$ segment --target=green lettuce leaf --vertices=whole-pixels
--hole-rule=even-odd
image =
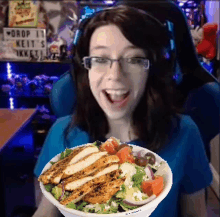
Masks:
[[[65,206],[68,208],[75,209],[76,209],[76,207],[75,203],[71,202]]]
[[[55,198],[56,199],[58,200],[59,198],[62,194],[62,188],[58,188],[56,185],[52,190],[51,192]]]
[[[46,184],[48,185],[44,185],[46,190],[46,191],[51,192],[51,191],[54,186],[53,184]]]
[[[133,187],[137,187],[140,191],[142,191],[141,189],[141,185],[143,181],[143,178],[146,174],[144,170],[144,168],[137,166],[135,166],[136,170],[136,175],[135,173],[132,177],[133,185]]]
[[[65,151],[61,153],[60,158],[60,160],[65,158],[66,157],[70,155],[68,154],[71,154],[73,150],[71,149],[65,149]]]
[[[83,201],[81,204],[76,207],[76,209],[82,211],[84,207],[88,204],[87,202]]]
[[[122,208],[126,211],[131,210],[138,208],[138,206],[131,206],[127,204],[123,203],[125,202],[121,202],[119,203]]]

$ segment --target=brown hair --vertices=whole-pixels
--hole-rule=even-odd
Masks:
[[[76,126],[89,133],[92,141],[105,137],[109,130],[109,126],[104,113],[96,101],[90,89],[88,77],[88,72],[82,65],[82,57],[88,56],[90,39],[95,29],[101,26],[112,24],[116,25],[127,39],[136,46],[145,50],[148,54],[148,58],[151,62],[148,79],[144,93],[132,116],[132,126],[138,138],[147,144],[147,148],[156,151],[163,147],[168,137],[171,127],[172,118],[180,111],[176,106],[175,87],[175,83],[173,79],[173,74],[175,57],[167,53],[167,47],[170,43],[170,39],[166,28],[153,17],[146,13],[137,9],[124,5],[120,5],[96,13],[82,22],[79,27],[79,37],[75,47],[75,54],[73,59],[74,69],[73,75],[76,83],[77,93],[77,106],[71,122],[64,133],[66,139],[69,132]]]

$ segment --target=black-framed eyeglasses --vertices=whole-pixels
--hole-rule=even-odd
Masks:
[[[128,58],[112,59],[105,57],[84,57],[83,59],[83,63],[82,63],[86,69],[90,70],[93,69],[99,71],[105,71],[112,67],[113,62],[119,62],[119,63],[123,70],[130,72],[141,71],[149,69],[150,63],[150,62],[148,59],[140,57]]]

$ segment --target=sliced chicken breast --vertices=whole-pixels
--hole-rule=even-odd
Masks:
[[[74,149],[72,153],[67,157],[61,160],[60,160],[54,164],[47,170],[42,174],[39,176],[38,180],[44,182],[42,183],[46,184],[50,183],[50,179],[57,170],[61,167],[62,167],[70,162],[72,158],[73,158],[84,149],[84,147],[81,147]]]
[[[106,182],[110,182],[112,180],[116,180],[122,172],[120,169],[113,171],[109,173],[96,178],[90,181],[78,188],[73,191],[71,195],[59,203],[66,205],[71,202],[76,201],[76,200],[79,201],[79,197],[81,200],[82,196],[81,198],[82,195],[86,195],[91,191],[97,187],[99,185]]]
[[[64,186],[65,190],[72,191],[86,183],[91,180],[106,174],[116,170],[120,167],[119,166],[118,164],[114,164],[109,166],[105,168],[104,168],[100,171],[95,174],[93,175],[95,176],[90,176],[86,177],[70,182],[66,184],[64,182]]]
[[[68,197],[61,201],[59,202],[63,205],[66,205],[70,203],[71,202],[76,202],[83,198],[83,197],[91,191],[93,190],[92,185],[86,185],[88,184],[84,185],[83,186],[83,187],[72,192],[72,194]]]
[[[108,152],[96,152],[98,153],[93,153],[86,157],[74,164],[68,166],[62,171],[60,171],[64,173],[61,175],[62,179],[66,178],[77,172],[82,170],[91,165],[103,156],[108,154],[106,153]],[[60,183],[56,181],[56,176],[55,179],[55,183]]]
[[[111,199],[113,195],[117,193],[120,189],[120,187],[124,182],[126,178],[124,176],[123,178],[114,180],[110,182],[106,182],[96,187],[91,191],[87,194],[85,196],[83,199],[85,201],[89,203],[94,204],[96,203],[101,204],[105,203],[110,199]]]
[[[115,155],[105,155],[91,165],[80,171],[74,174],[70,177],[64,180],[65,185],[72,182],[82,178],[86,177],[91,174],[96,172],[101,171],[108,165],[113,163],[117,163],[119,162],[119,158]]]
[[[87,146],[83,148],[81,152],[80,152],[73,158],[71,160],[68,165],[74,164],[75,163],[87,156],[93,153],[99,152],[99,151],[98,147],[90,145],[91,146]]]
[[[77,162],[78,161],[84,158],[92,153],[99,152],[99,148],[91,145],[90,146],[80,147],[72,150],[74,151],[67,157],[57,162],[49,169],[43,174],[39,177],[39,181],[41,181],[45,184],[52,183],[57,184],[59,183],[59,179],[57,180],[58,182],[51,181],[54,179],[54,175],[56,177],[60,172],[60,171],[65,169],[67,166]]]

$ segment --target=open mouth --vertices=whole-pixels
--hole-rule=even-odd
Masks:
[[[119,92],[113,91],[108,91],[108,92],[105,90],[103,90],[103,92],[110,103],[114,104],[115,103],[121,103],[128,97],[130,92],[128,91]]]

